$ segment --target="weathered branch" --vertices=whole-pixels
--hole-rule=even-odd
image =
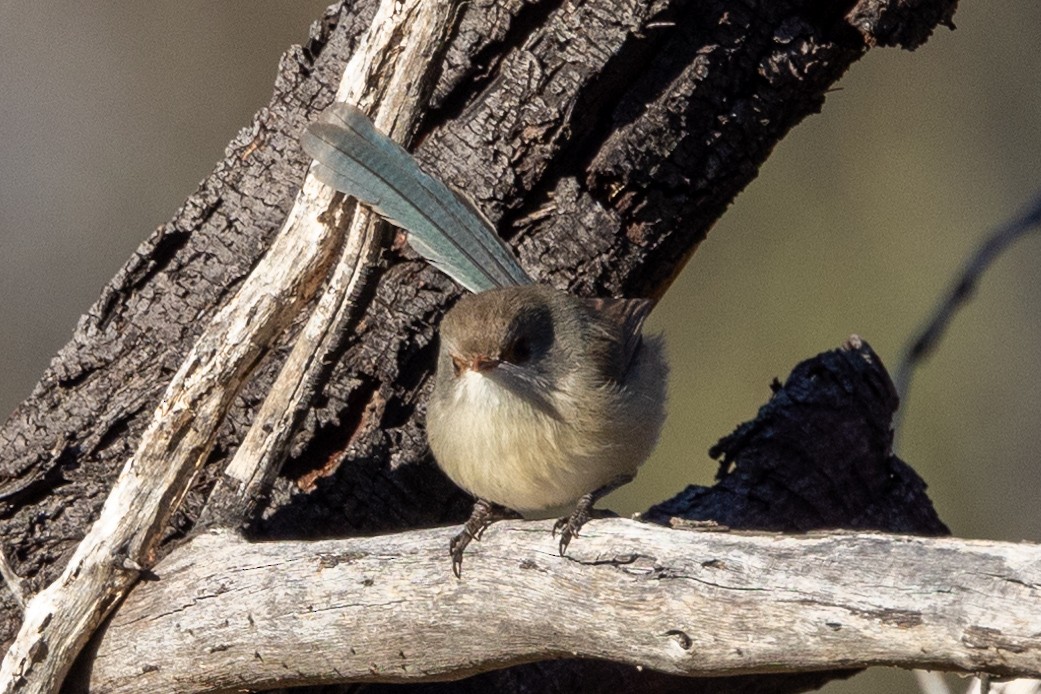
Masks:
[[[688,524],[687,519],[716,518],[734,527],[771,527],[787,530],[797,530],[828,525],[831,518],[847,518],[847,522],[858,527],[910,531],[920,533],[944,533],[945,529],[936,517],[925,495],[922,483],[906,466],[890,454],[891,432],[888,425],[896,402],[892,386],[877,356],[860,340],[853,338],[841,349],[826,352],[797,366],[784,385],[778,385],[770,402],[763,406],[756,420],[745,424],[720,444],[725,459],[718,484],[711,488],[692,488],[647,513],[647,517],[684,526]],[[537,597],[535,585],[524,596],[527,610],[535,604],[541,615],[551,614],[558,597],[575,598],[575,586],[588,585],[588,592],[579,593],[578,599],[596,599],[601,589],[596,573],[587,575],[580,572],[600,570],[598,562],[586,567],[570,560],[587,555],[571,553],[566,561],[556,556],[553,542],[544,524],[519,524],[502,526],[507,532],[498,533],[498,526],[489,531],[489,541],[478,546],[467,561],[463,583],[451,582],[444,538],[454,532],[455,528],[404,535],[372,538],[354,543],[285,544],[297,557],[288,563],[287,573],[271,577],[271,586],[284,586],[278,589],[251,588],[231,591],[244,593],[250,605],[275,603],[273,615],[284,615],[292,612],[282,600],[281,593],[299,591],[314,616],[288,620],[275,618],[284,649],[295,648],[299,630],[304,631],[304,649],[312,633],[327,641],[321,657],[310,653],[304,660],[312,665],[301,665],[295,651],[282,653],[275,659],[273,651],[265,650],[266,662],[276,662],[278,672],[289,677],[290,683],[302,680],[282,670],[282,663],[293,663],[310,677],[342,679],[355,667],[368,667],[368,662],[346,666],[336,660],[340,652],[353,646],[359,654],[357,636],[375,628],[382,638],[403,628],[411,629],[417,618],[398,608],[399,602],[359,601],[354,598],[358,585],[368,589],[372,576],[345,578],[338,573],[330,577],[332,584],[327,595],[317,594],[324,577],[315,574],[314,561],[321,566],[365,560],[379,562],[379,580],[391,575],[394,580],[387,584],[402,594],[393,600],[411,600],[413,593],[421,598],[428,589],[434,596],[422,609],[433,610],[426,618],[466,633],[465,620],[474,619],[476,634],[487,636],[489,632],[510,634],[515,630],[514,620],[527,620],[528,613],[502,609],[501,593],[513,593],[508,586],[516,579],[505,575],[517,573],[517,565],[543,577],[555,576],[547,587],[552,595],[545,599]],[[202,582],[194,585],[220,584],[230,588],[238,579],[232,578],[243,565],[234,563],[232,557],[241,559],[259,552],[265,557],[254,564],[267,568],[279,566],[281,550],[277,544],[245,545],[239,539],[219,536],[198,539],[190,547],[177,550],[163,565],[158,583],[142,583],[130,598],[134,607],[125,607],[113,619],[105,638],[114,646],[102,646],[102,653],[111,653],[114,665],[92,666],[95,678],[109,666],[116,670],[110,677],[128,691],[162,685],[157,678],[169,676],[155,671],[152,663],[142,661],[144,646],[136,645],[152,638],[149,624],[156,619],[155,628],[165,631],[165,615],[192,631],[180,637],[190,640],[204,631],[180,619],[198,603],[210,603],[210,592],[182,594],[174,607],[166,604],[178,592],[173,583],[182,581],[180,567],[194,564],[239,567],[218,571],[223,578],[198,579],[194,573],[182,580]],[[848,654],[831,665],[826,673],[791,672],[771,675],[768,682],[750,676],[692,680],[661,672],[638,672],[630,667],[592,660],[536,663],[488,673],[468,680],[468,691],[501,690],[509,681],[540,682],[547,691],[573,692],[568,682],[581,679],[584,691],[699,692],[788,691],[799,691],[833,677],[850,673],[848,669],[863,661]],[[718,542],[701,534],[670,533],[641,524],[638,531],[686,548],[687,557],[683,561],[710,561],[697,553],[703,544]],[[247,610],[235,612],[232,606],[222,605],[216,627],[222,638],[236,633],[230,626],[237,614],[248,622],[247,614],[254,620],[247,628],[257,630],[258,618]],[[481,614],[436,612],[459,600],[489,600],[488,591],[497,595],[484,607],[490,611]],[[572,653],[609,657],[613,654],[602,645],[600,651],[588,651],[586,646],[569,644],[566,648],[553,640],[548,657],[571,657]],[[605,629],[617,629],[618,616],[606,611],[584,617],[588,622],[575,622],[596,633]],[[356,612],[344,613],[331,609],[337,616],[336,627],[345,631],[328,632],[323,621],[329,611],[313,607],[331,600],[333,605],[341,605],[345,598]],[[644,546],[641,533],[637,553],[631,562],[638,565],[652,555],[659,567],[672,566],[655,552],[658,540],[653,538]],[[536,650],[526,654],[508,653],[505,660],[489,656],[485,668],[497,667],[547,654]],[[400,670],[380,670],[374,673],[350,674],[370,681],[397,681],[402,675]],[[684,673],[711,671],[715,666],[711,660],[701,663],[699,654],[692,651]],[[814,560],[810,551],[805,563],[792,564],[790,556],[782,562],[789,566],[778,569],[780,575],[812,569]],[[217,658],[228,649],[225,640],[215,644],[208,639],[188,648],[212,649]],[[610,558],[627,552],[595,545],[591,551],[609,558],[603,564],[625,564]],[[447,637],[455,638],[455,632],[433,636],[422,630],[416,643],[441,642]],[[265,666],[237,681],[244,686],[259,686],[250,677],[267,676]],[[199,679],[193,687],[230,686],[228,678],[216,681]],[[730,600],[718,595],[711,609],[725,613],[729,611]],[[649,620],[656,609],[645,601],[638,602]],[[667,571],[655,569],[661,578],[686,569],[678,565]],[[230,676],[237,676],[241,663],[226,664]],[[847,571],[836,567],[834,556],[825,562],[828,571]],[[752,554],[758,553],[764,538],[752,539]],[[880,535],[874,540],[899,544],[909,540],[905,537],[882,540]],[[640,652],[640,663],[652,665],[653,658]],[[258,631],[251,631],[245,639],[257,644]],[[860,652],[860,646],[843,641],[853,654]],[[606,620],[608,624],[592,629],[592,620]],[[785,610],[786,601],[782,599],[772,610]],[[91,682],[105,692],[108,688],[94,678]],[[780,536],[768,536],[767,545],[781,540]],[[584,544],[594,536],[585,534],[577,542]],[[394,622],[396,626],[382,626],[382,617]],[[889,565],[882,561],[876,570],[884,572]],[[606,527],[596,523],[592,530],[599,537],[599,529]],[[768,553],[753,560],[756,566],[767,557]],[[745,536],[732,536],[732,541],[742,543]],[[947,667],[966,667],[957,663],[944,662]],[[969,566],[974,560],[973,555],[963,557]],[[902,656],[892,656],[893,662],[905,662]],[[765,503],[764,490],[770,490],[769,503]],[[841,591],[842,581],[835,581],[835,591]],[[630,532],[628,524],[623,524],[622,535]],[[376,620],[370,613],[373,609],[381,612]],[[213,672],[199,670],[201,676],[209,677]],[[835,495],[832,489],[844,489],[844,494]],[[455,677],[470,673],[452,670]],[[348,646],[342,645],[341,637],[351,640]],[[565,580],[570,582],[561,590],[559,583]],[[376,592],[363,592],[362,596],[375,596]],[[612,648],[623,648],[620,642],[611,644]],[[746,558],[733,566],[744,567]],[[557,634],[560,628],[554,627],[548,633]],[[951,602],[966,598],[949,596]],[[769,563],[763,571],[775,571]],[[626,648],[631,647],[631,640],[623,642]],[[892,609],[904,609],[901,602]],[[762,599],[778,600],[774,595]],[[440,670],[438,676],[449,676]]]
[[[164,691],[184,692],[357,681],[406,682],[456,678],[527,661],[573,657],[606,659],[677,675],[711,676],[888,665],[1028,676],[1041,676],[1041,551],[1040,545],[870,534],[770,535],[680,531],[624,520],[592,522],[565,558],[557,557],[548,522],[510,522],[493,526],[468,558],[461,581],[452,576],[445,549],[452,530],[440,529],[363,539],[249,544],[229,534],[201,536],[156,567],[160,580],[141,585],[126,601],[102,637],[91,670],[91,690],[124,694]]]
[[[170,519],[206,459],[231,402],[265,349],[313,296],[326,274],[340,238],[333,204],[338,195],[309,175],[305,180],[279,236],[232,300],[218,312],[175,374],[135,452],[114,485],[99,516],[74,553],[59,579],[29,600],[19,632],[0,665],[0,692],[56,692],[85,641],[138,578],[139,573],[154,563],[156,549]],[[385,1],[377,15],[373,29],[341,81],[339,95],[362,105],[378,104],[376,120],[402,138],[412,132],[421,109],[408,85],[429,83],[422,76],[432,69],[430,54],[438,54],[450,31],[455,9],[453,4]],[[359,212],[352,221],[352,240],[372,237],[370,215]],[[379,101],[387,87],[398,87],[392,98]],[[395,70],[402,71],[394,80],[389,76]]]

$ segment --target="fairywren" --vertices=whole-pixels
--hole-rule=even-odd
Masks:
[[[450,546],[454,572],[459,576],[464,548],[495,520],[562,509],[572,512],[556,522],[561,554],[591,516],[596,500],[631,480],[656,443],[665,415],[667,368],[661,338],[643,338],[640,329],[653,304],[647,299],[584,299],[545,285],[533,284],[489,222],[473,204],[421,170],[413,157],[376,129],[357,108],[340,103],[327,110],[320,121],[309,126],[303,138],[304,149],[317,160],[316,175],[327,184],[358,199],[408,232],[411,246],[474,294],[463,297],[445,316],[440,327],[440,345],[435,382],[427,413],[427,435],[435,460],[449,478],[477,498],[472,515]]]

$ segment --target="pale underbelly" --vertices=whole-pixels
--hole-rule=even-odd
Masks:
[[[466,398],[444,411],[432,411],[427,424],[431,446],[441,468],[455,483],[475,496],[527,514],[572,507],[582,495],[595,490],[624,474],[633,474],[653,443],[653,435],[644,437],[637,433],[599,426],[582,417],[581,411],[569,412],[567,417],[557,417],[517,399],[504,403],[480,392],[481,397]]]

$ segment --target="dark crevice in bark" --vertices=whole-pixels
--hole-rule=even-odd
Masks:
[[[498,78],[498,71],[504,57],[522,47],[545,23],[551,14],[562,7],[564,0],[525,0],[500,36],[490,37],[467,59],[467,68],[451,75],[452,87],[440,85],[433,98],[427,119],[427,123],[437,123],[452,120],[462,115],[479,95]]]
[[[808,23],[826,40],[838,42],[852,46],[859,45],[866,49],[864,38],[849,22],[847,16],[857,4],[854,0],[846,0],[842,2],[832,2],[828,0],[810,0],[806,5],[803,15]]]
[[[311,37],[301,48],[308,63],[313,66],[324,50],[334,32],[340,24],[343,8],[339,5],[333,5],[328,8],[321,18],[312,25]],[[309,77],[309,72],[304,74]]]
[[[346,400],[337,417],[328,423],[318,426],[313,437],[307,445],[306,457],[291,458],[281,473],[304,489],[312,488],[315,480],[331,475],[341,463],[346,450],[361,428],[365,418],[372,415],[379,397],[380,384],[375,380],[359,374],[352,384]]]
[[[63,446],[55,459],[55,463],[47,469],[43,476],[30,479],[24,484],[5,489],[0,494],[0,500],[4,501],[6,505],[0,506],[0,519],[6,519],[11,517],[15,509],[19,507],[39,504],[61,487],[69,483],[65,473],[77,465],[80,454],[79,448],[72,446]]]
[[[522,221],[531,217],[550,202],[551,195],[565,178],[573,178],[582,185],[586,182],[593,162],[614,133],[634,120],[643,105],[656,101],[669,87],[699,49],[705,34],[695,28],[714,24],[713,19],[706,16],[707,8],[697,2],[686,2],[677,7],[667,7],[647,20],[647,24],[675,25],[673,29],[658,28],[648,29],[647,33],[630,35],[598,73],[576,96],[567,118],[557,129],[564,133],[561,146],[548,167],[539,174],[538,182],[526,193],[523,206],[505,212],[500,224],[501,231],[509,238],[511,229],[522,228]],[[606,210],[610,208],[610,193],[602,188],[596,197]]]

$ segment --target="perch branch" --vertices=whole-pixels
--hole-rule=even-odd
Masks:
[[[271,339],[281,331],[314,294],[328,271],[340,239],[340,221],[330,224],[325,215],[337,216],[336,194],[308,175],[284,224],[270,250],[239,289],[234,299],[218,312],[174,376],[136,450],[113,487],[98,518],[76,550],[60,577],[28,602],[21,628],[0,666],[0,692],[57,692],[75,656],[96,628],[154,559],[154,552],[169,519],[207,455],[229,405]],[[368,106],[376,102],[387,84],[386,72],[397,69],[396,61],[407,26],[426,14],[419,9],[424,2],[384,1],[360,49],[368,58],[358,62],[359,71],[345,74],[337,94]],[[445,37],[419,33],[409,39],[439,45]]]
[[[101,638],[91,672],[90,688],[113,693],[247,689],[351,681],[407,682],[452,679],[535,660],[576,657],[614,660],[666,673],[693,676],[728,675],[887,665],[1030,676],[1041,675],[1041,552],[1041,545],[877,534],[827,533],[797,536],[672,530],[655,525],[617,519],[592,523],[565,559],[557,556],[547,522],[511,522],[494,525],[474,550],[461,581],[454,578],[444,549],[452,529],[433,529],[372,538],[314,542],[248,543],[230,533],[198,537],[156,566],[160,581],[141,583],[124,603]]]

